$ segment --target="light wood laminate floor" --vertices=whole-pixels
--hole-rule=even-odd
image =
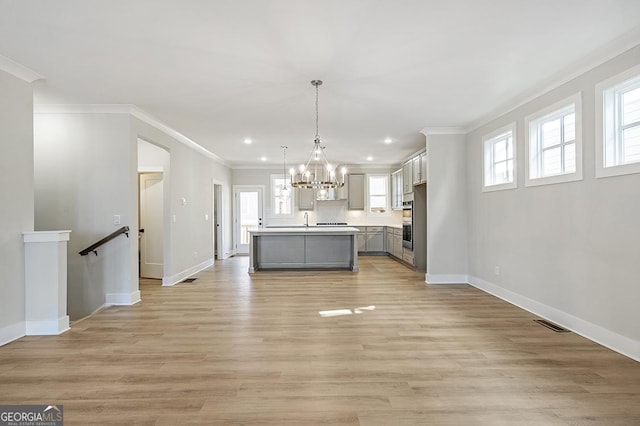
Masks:
[[[360,257],[360,273],[341,271],[268,271],[247,275],[248,257],[217,261],[214,268],[197,274],[195,283],[162,288],[157,281],[145,280],[141,283],[142,302],[132,307],[111,307],[72,325],[72,330],[60,336],[25,337],[0,348],[0,404],[64,404],[65,425],[190,425],[194,424],[297,425],[625,425],[640,425],[640,364],[572,333],[555,333],[533,322],[535,316],[467,285],[426,286],[423,273],[414,272],[387,257]],[[318,311],[351,310],[351,315],[321,316]],[[353,313],[354,308],[372,306],[369,310]]]

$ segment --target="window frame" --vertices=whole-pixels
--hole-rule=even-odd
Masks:
[[[276,206],[278,203],[280,197],[276,195],[276,184],[277,180],[284,180],[288,181],[288,179],[281,174],[270,174],[270,191],[271,195],[270,199],[271,205],[271,210],[270,215],[273,217],[289,217],[294,216],[295,198],[295,191],[293,191],[293,188],[290,188],[290,194],[289,198],[290,206],[290,213],[276,213]]]
[[[619,163],[616,159],[612,165],[607,166],[607,149],[619,152],[622,142],[619,137],[622,130],[620,112],[621,92],[633,90],[640,87],[640,65],[637,65],[595,85],[595,113],[595,136],[596,178],[600,178],[631,174],[640,173],[640,161],[628,163]]]
[[[582,135],[582,91],[548,106],[530,115],[525,118],[525,149],[527,156],[525,163],[525,187],[580,181],[583,179],[583,159],[582,150],[583,146]],[[575,144],[575,171],[549,175],[532,176],[532,168],[539,174],[542,168],[542,152],[551,148],[561,148],[561,157],[564,168],[564,148],[571,144]],[[539,137],[541,129],[544,123],[550,122],[559,118],[563,118],[572,113],[575,114],[574,128],[575,132],[573,142],[567,143],[562,136],[561,143],[550,147],[543,148]],[[561,125],[561,134],[564,135],[564,126]]]
[[[489,133],[482,137],[482,191],[487,192],[511,189],[516,189],[518,185],[517,180],[517,151],[517,128],[516,121]],[[487,184],[487,173],[494,176],[495,161],[493,161],[493,146],[506,138],[501,137],[510,133],[511,137],[511,148],[512,154],[511,159],[513,164],[512,175],[512,180],[508,182]],[[509,161],[508,157],[503,161]]]
[[[372,215],[376,215],[385,214],[391,211],[390,196],[391,196],[390,185],[390,174],[380,173],[372,173],[370,174],[366,174],[366,208],[367,214]],[[385,205],[383,211],[371,211],[371,199],[372,195],[371,190],[370,180],[372,177],[385,179]],[[381,196],[378,194],[374,194],[374,196]]]

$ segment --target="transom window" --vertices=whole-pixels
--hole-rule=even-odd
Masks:
[[[582,178],[581,160],[580,117],[580,94],[550,107],[527,119],[529,132],[528,137],[528,144],[529,162],[527,185],[533,185],[578,180]]]
[[[516,155],[515,132],[515,123],[484,136],[483,138],[484,154],[484,167],[483,190],[486,191],[515,188],[517,186],[516,179]]]

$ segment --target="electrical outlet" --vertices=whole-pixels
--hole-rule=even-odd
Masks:
[[[500,267],[496,265],[495,267],[494,265],[494,272],[496,276],[499,276],[500,274]]]

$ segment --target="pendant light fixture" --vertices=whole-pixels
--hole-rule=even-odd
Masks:
[[[290,189],[287,185],[287,180],[288,182],[286,171],[286,150],[289,148],[286,146],[280,146],[283,151],[283,181],[281,191],[281,195],[285,198],[289,198],[290,194]]]
[[[336,171],[337,167],[332,166],[327,159],[325,153],[325,147],[321,145],[321,140],[319,135],[318,92],[318,87],[324,83],[320,80],[312,80],[311,83],[316,89],[315,107],[316,115],[316,132],[314,140],[314,146],[310,156],[306,164],[300,165],[298,171],[290,169],[292,187],[327,190],[325,189],[339,188],[344,186],[345,180],[346,168],[341,168],[341,179],[338,180]]]

